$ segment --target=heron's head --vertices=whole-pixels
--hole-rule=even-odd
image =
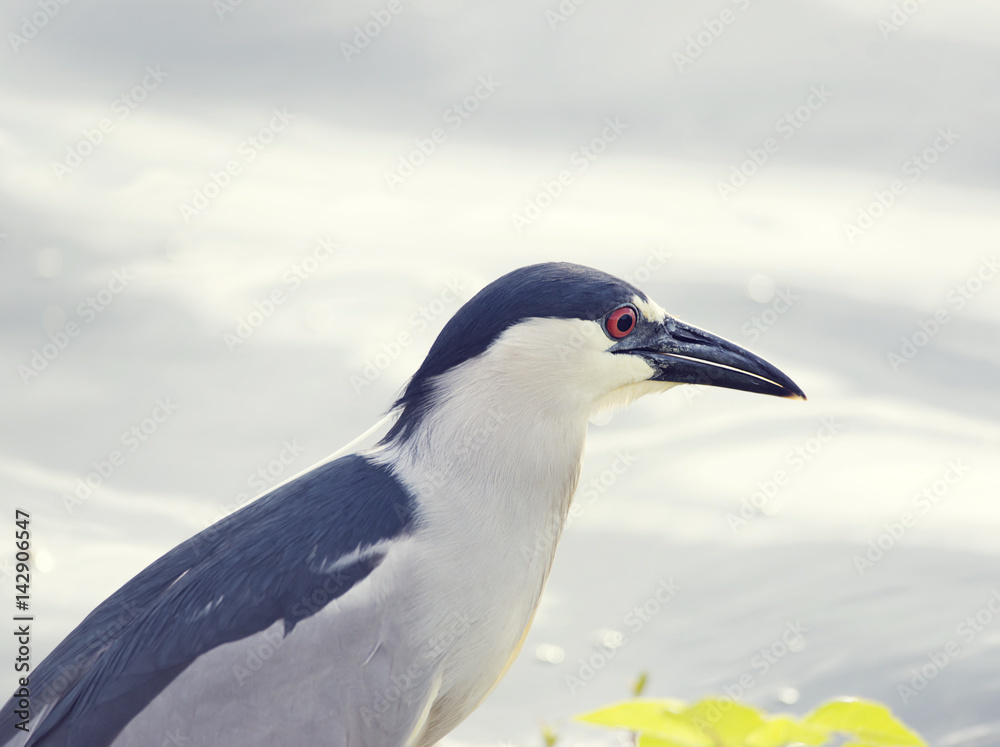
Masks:
[[[395,404],[402,413],[385,439],[407,438],[432,409],[459,399],[467,409],[473,403],[535,411],[541,417],[547,414],[587,416],[598,410],[623,406],[645,394],[662,391],[683,383],[708,385],[791,398],[804,398],[803,392],[791,379],[767,361],[733,343],[674,318],[633,285],[601,271],[570,263],[543,263],[514,270],[491,283],[460,308],[440,333],[422,364]]]

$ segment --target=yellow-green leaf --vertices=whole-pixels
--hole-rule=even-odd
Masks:
[[[728,699],[716,699],[708,698],[693,704],[681,714],[693,725],[712,738],[714,744],[727,747],[742,747],[747,736],[762,725],[764,720],[760,712],[753,708],[740,704]]]
[[[853,699],[846,699],[826,703],[803,718],[802,722],[804,726],[847,733],[856,738],[856,742],[871,747],[926,747],[926,743],[915,733],[895,718],[887,708],[877,703]]]
[[[829,738],[829,731],[821,728],[804,726],[792,718],[784,716],[777,716],[766,720],[763,724],[748,735],[745,740],[746,747],[783,747],[791,742],[811,745],[821,745]]]
[[[644,691],[648,681],[648,674],[645,672],[641,672],[637,677],[632,686],[632,696],[636,698],[640,697]]]
[[[558,740],[558,735],[549,725],[542,725],[541,729],[543,740],[545,747],[554,747]]]
[[[711,738],[704,734],[684,716],[680,715],[687,705],[682,701],[671,699],[630,701],[576,717],[577,721],[620,728],[639,733],[647,737],[663,740],[664,747],[716,747]]]
[[[638,741],[638,747],[686,747],[686,743],[679,742],[654,736],[644,735],[640,735]]]
[[[610,726],[617,726],[634,730],[642,730],[637,724],[643,724],[665,712],[677,714],[681,713],[687,705],[684,701],[673,699],[647,699],[627,701],[603,708],[589,713],[576,716],[575,720],[591,723]]]

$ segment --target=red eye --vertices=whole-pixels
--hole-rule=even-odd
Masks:
[[[606,320],[606,328],[608,333],[615,339],[620,339],[625,337],[632,332],[636,325],[637,319],[636,312],[634,308],[630,306],[623,306],[610,314]]]

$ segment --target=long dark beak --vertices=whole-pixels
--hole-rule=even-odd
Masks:
[[[668,316],[663,323],[640,324],[632,334],[610,349],[613,353],[628,353],[642,356],[656,371],[652,380],[715,386],[790,398],[806,399],[805,394],[790,378],[774,366],[758,356],[729,341]]]

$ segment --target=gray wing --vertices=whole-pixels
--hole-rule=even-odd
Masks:
[[[275,744],[290,743],[297,731],[309,732],[316,717],[308,709],[312,700],[303,689],[290,693],[296,670],[307,673],[301,687],[309,687],[309,675],[329,677],[330,668],[356,666],[359,655],[368,659],[369,682],[359,689],[370,689],[381,668],[391,678],[398,643],[387,642],[375,609],[351,609],[341,622],[338,598],[369,576],[410,532],[414,518],[414,500],[388,470],[354,454],[322,465],[213,525],[154,562],[93,611],[31,674],[33,716],[28,747],[97,747],[114,744],[169,744],[169,734],[146,735],[134,742],[135,725],[161,711],[184,722],[192,736],[199,731],[199,720],[215,722],[226,709],[242,717],[245,731],[285,735]],[[283,665],[249,678],[253,685],[239,679],[239,667],[253,667],[253,652],[266,644],[285,659]],[[4,706],[0,735],[22,735],[13,728],[13,699]],[[231,691],[217,687],[219,674],[237,683]],[[351,701],[371,699],[374,693],[343,693]],[[193,747],[191,737],[178,732],[176,742]],[[272,693],[280,699],[267,707],[260,701]],[[397,715],[404,704],[401,700],[385,711]],[[425,686],[407,694],[418,699]],[[176,697],[183,682],[184,697]]]

